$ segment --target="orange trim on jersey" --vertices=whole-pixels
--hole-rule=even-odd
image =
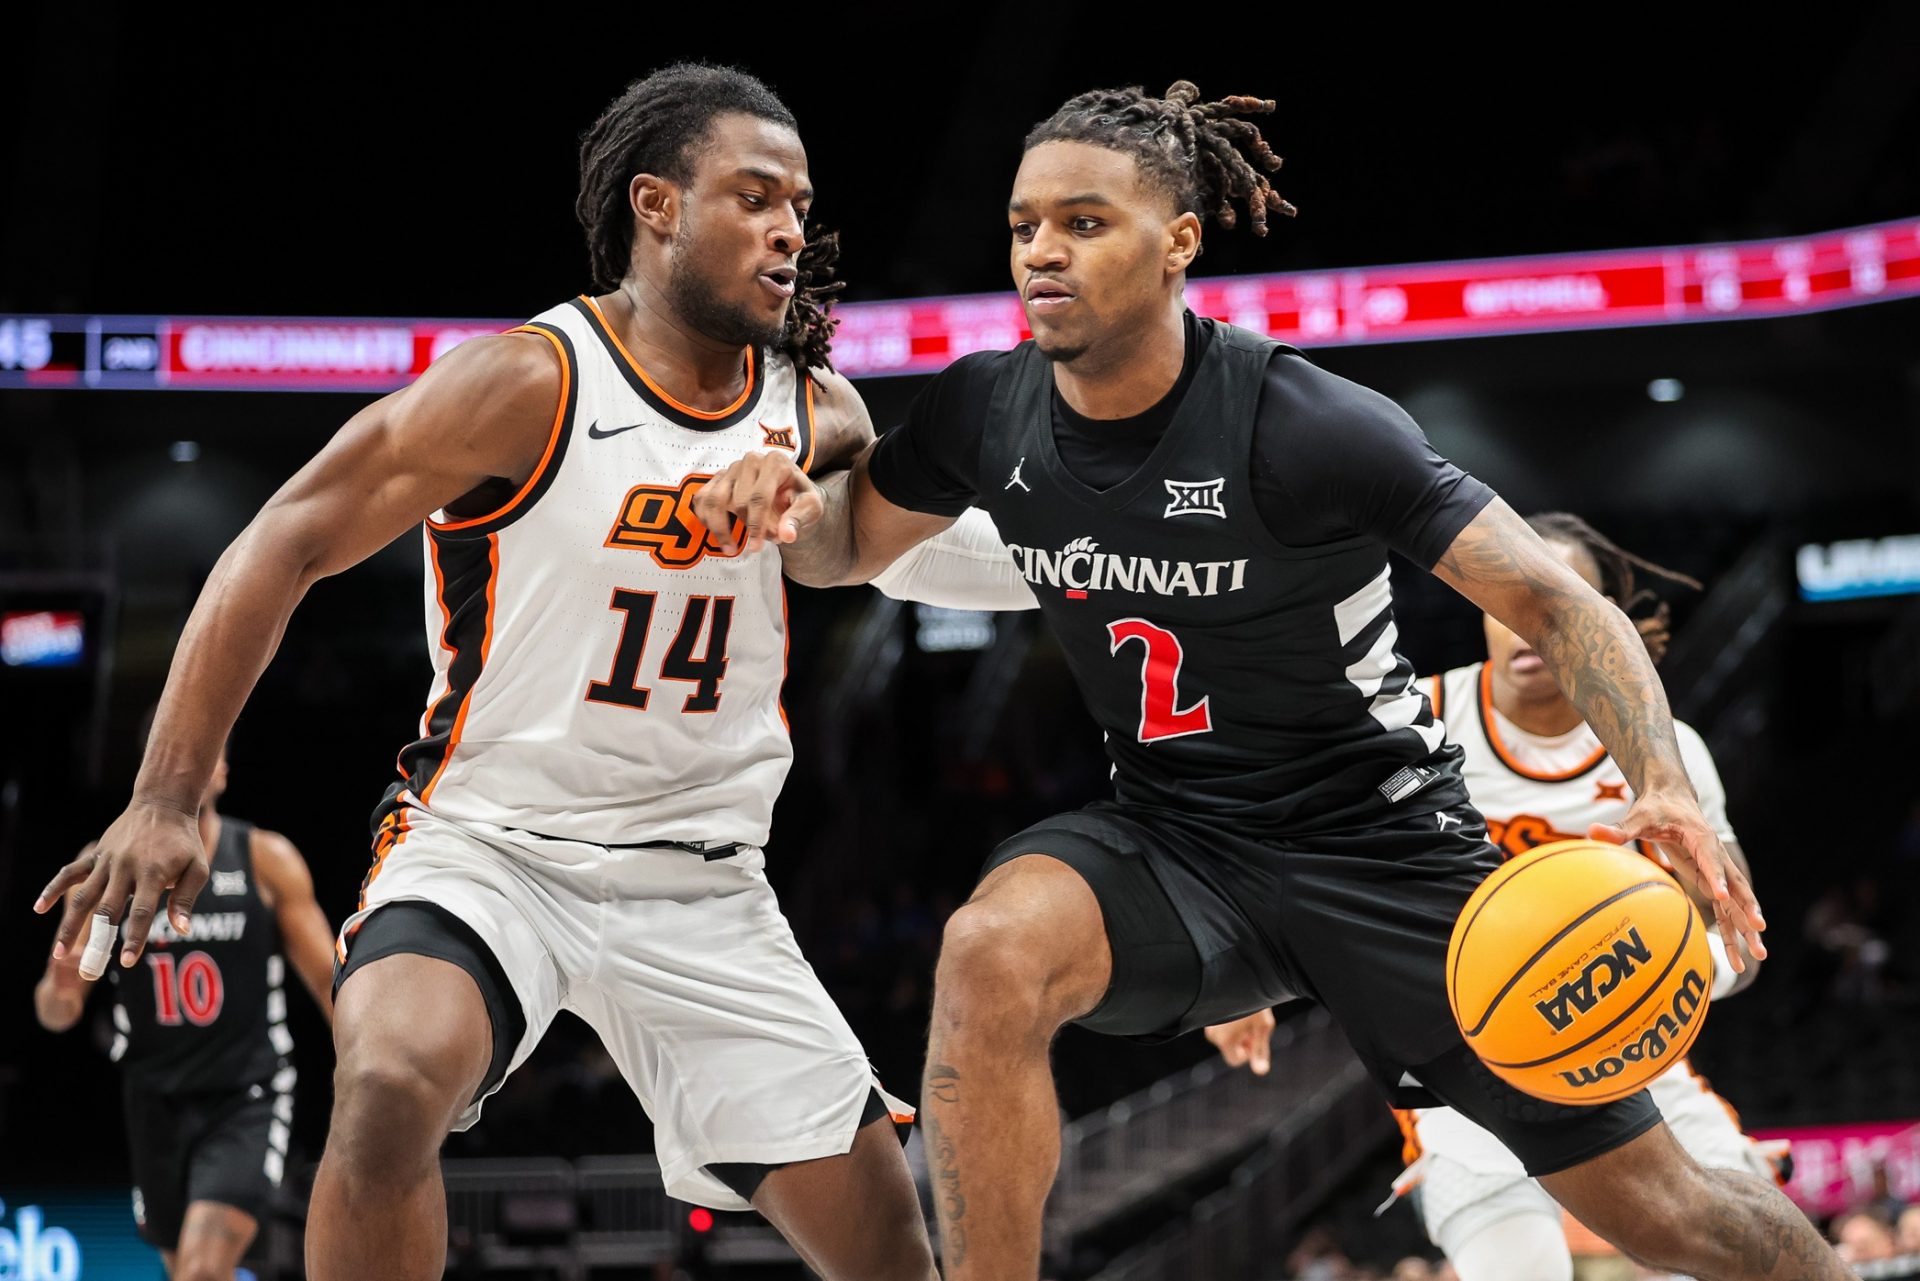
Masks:
[[[410,829],[410,808],[403,804],[383,822],[381,836],[376,838],[376,850],[375,857],[363,881],[356,911],[367,908],[367,891],[383,869],[389,856],[403,843]],[[357,923],[352,930],[359,929]]]
[[[1744,1131],[1739,1113],[1727,1099],[1713,1090],[1709,1081],[1693,1067],[1690,1059],[1683,1059],[1682,1064],[1694,1082],[1721,1106],[1737,1130]]]
[[[1423,1148],[1417,1135],[1417,1112],[1412,1109],[1390,1109],[1395,1121],[1399,1128],[1403,1140],[1402,1155],[1403,1164],[1410,1166],[1423,1154]]]
[[[514,511],[534,489],[554,458],[566,424],[572,374],[565,350],[558,337],[548,331],[527,326],[521,326],[505,332],[535,334],[546,339],[554,348],[560,362],[562,374],[558,404],[543,455],[524,484],[504,505],[483,515],[446,522],[437,522],[429,518],[425,524],[436,530],[453,532],[498,519]]]
[[[581,294],[582,299],[598,319],[606,335],[634,373],[658,396],[677,411],[702,420],[717,420],[725,418],[737,411],[746,403],[753,392],[755,384],[755,358],[752,346],[745,348],[746,377],[743,391],[732,404],[718,411],[705,411],[688,406],[673,396],[652,379],[628,350],[593,298]]]
[[[1515,773],[1530,780],[1549,783],[1565,781],[1579,776],[1595,768],[1608,755],[1605,746],[1601,745],[1588,759],[1566,771],[1557,773],[1538,772],[1524,767],[1513,757],[1500,738],[1495,719],[1495,711],[1492,696],[1492,669],[1490,661],[1482,665],[1479,683],[1479,706],[1485,737],[1499,759]]]
[[[1431,705],[1431,711],[1435,721],[1442,720],[1442,713],[1444,689],[1443,674],[1437,673],[1429,678],[1432,684]]]
[[[461,737],[479,681],[483,677],[489,653],[496,612],[496,592],[499,573],[499,546],[497,533],[489,533],[486,537],[488,548],[489,572],[486,587],[486,602],[479,668],[474,677],[474,685],[465,692],[439,764],[420,792],[420,800],[423,805],[430,801],[432,792],[450,764]]]
[[[796,376],[800,378],[804,385],[804,397],[808,448],[805,457],[799,461],[799,469],[805,474],[810,474],[811,465],[817,450],[818,436],[814,405],[814,389],[812,380],[805,368],[796,363]]]

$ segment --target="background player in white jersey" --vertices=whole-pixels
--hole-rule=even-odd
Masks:
[[[208,874],[194,816],[219,746],[305,590],[425,521],[427,624],[436,677],[421,730],[377,814],[376,859],[338,944],[335,1109],[308,1221],[308,1273],[318,1280],[440,1276],[447,1234],[436,1152],[449,1128],[462,1128],[563,1007],[594,1025],[651,1117],[668,1192],[719,1208],[758,1208],[826,1278],[932,1278],[932,1255],[892,1122],[910,1111],[879,1092],[859,1043],[798,950],[761,869],[771,805],[792,757],[779,704],[786,634],[779,563],[725,554],[691,512],[699,485],[752,448],[785,451],[808,471],[843,465],[873,437],[852,387],[826,365],[834,243],[804,236],[813,191],[793,116],[761,82],[729,69],[674,65],[630,86],[583,138],[578,206],[601,294],[556,307],[514,332],[464,343],[408,388],[367,407],[270,501],[212,572],[177,652],[132,804],[100,840],[100,858],[63,869],[37,907],[69,891],[75,921],[99,907],[131,923],[122,965],[133,965],[162,892],[182,933]],[[947,545],[923,580],[1002,587],[995,599],[938,593],[932,603],[1032,603],[985,521]]]
[[[1624,773],[1561,690],[1544,662],[1523,640],[1491,616],[1483,616],[1489,658],[1423,681],[1435,713],[1464,753],[1463,774],[1475,806],[1486,818],[1490,839],[1508,858],[1553,841],[1581,838],[1598,826],[1615,838],[1634,795]],[[1395,1189],[1420,1188],[1419,1209],[1427,1232],[1466,1281],[1570,1281],[1573,1267],[1559,1207],[1494,1135],[1450,1107],[1396,1111],[1406,1139],[1408,1167]],[[1667,606],[1636,582],[1636,569],[1697,588],[1694,581],[1625,552],[1575,515],[1545,512],[1527,522],[1576,573],[1631,614],[1655,661],[1660,660],[1669,640]],[[1678,1141],[1702,1166],[1775,1174],[1766,1150],[1742,1132],[1731,1109],[1683,1059],[1650,1084],[1650,1095]],[[1690,725],[1675,719],[1676,739],[1703,813],[1744,871],[1746,862],[1727,819],[1724,788],[1705,743]],[[1229,1063],[1267,1071],[1267,1041],[1275,1021],[1268,1011],[1207,1030]],[[1724,939],[1708,931],[1715,962],[1714,998],[1723,998],[1750,985],[1761,963],[1750,955],[1737,975],[1726,958]]]
[[[288,963],[328,1014],[332,930],[315,899],[312,880],[301,854],[285,837],[217,812],[229,776],[224,750],[201,798],[197,828],[215,880],[199,937],[182,939],[163,918],[151,926],[146,970],[114,971],[114,1035],[109,1054],[121,1071],[136,1224],[143,1239],[159,1250],[171,1281],[232,1281],[285,1174],[296,1081],[284,986]],[[36,1018],[48,1031],[66,1031],[80,1020],[91,987],[79,974],[80,954],[72,952],[50,961],[34,993]]]

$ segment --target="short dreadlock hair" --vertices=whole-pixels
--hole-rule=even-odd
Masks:
[[[798,131],[794,115],[764,82],[736,68],[677,62],[630,84],[582,137],[576,214],[586,234],[594,285],[606,292],[617,290],[630,271],[635,225],[627,194],[634,174],[650,173],[683,185],[691,180],[700,148],[708,139],[717,117],[742,113]],[[833,297],[845,284],[832,278],[838,257],[837,235],[822,235],[807,244],[798,256],[796,285],[780,349],[805,367],[827,367],[835,320],[829,315]]]
[[[1669,605],[1653,590],[1637,583],[1635,569],[1699,591],[1701,584],[1689,576],[1648,561],[1617,546],[1580,517],[1566,512],[1545,512],[1526,517],[1527,523],[1544,541],[1578,547],[1592,556],[1600,571],[1602,593],[1615,601],[1634,623],[1655,662],[1663,658],[1671,639]]]
[[[1024,151],[1052,141],[1083,142],[1132,156],[1144,176],[1171,196],[1180,209],[1230,229],[1238,223],[1240,205],[1245,208],[1254,234],[1265,236],[1270,212],[1294,217],[1296,208],[1273,191],[1267,176],[1283,164],[1254,124],[1241,117],[1274,112],[1275,101],[1234,95],[1214,102],[1199,102],[1200,90],[1190,81],[1178,80],[1159,98],[1147,95],[1140,86],[1092,91],[1072,98],[1027,134]]]

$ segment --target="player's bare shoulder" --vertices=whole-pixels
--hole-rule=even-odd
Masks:
[[[389,423],[412,445],[434,448],[467,457],[477,471],[512,481],[523,480],[537,467],[560,423],[571,374],[557,345],[539,332],[513,332],[468,339],[433,363],[417,382],[388,398]]]
[[[808,469],[810,474],[818,475],[844,469],[875,439],[875,432],[870,413],[856,388],[845,376],[829,368],[816,368],[800,371],[800,376],[812,379],[815,447]]]

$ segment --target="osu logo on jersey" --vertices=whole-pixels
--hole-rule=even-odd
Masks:
[[[688,569],[706,556],[733,556],[739,552],[724,553],[693,509],[693,498],[712,477],[709,473],[688,475],[675,487],[645,484],[633,487],[624,498],[618,517],[604,545],[647,551],[659,566],[670,569]],[[732,532],[737,545],[744,533],[744,521],[735,519]]]
[[[1531,814],[1521,814],[1507,820],[1487,819],[1489,840],[1500,849],[1505,857],[1512,858],[1540,846],[1557,841],[1578,839],[1573,835],[1555,830],[1548,820]]]

